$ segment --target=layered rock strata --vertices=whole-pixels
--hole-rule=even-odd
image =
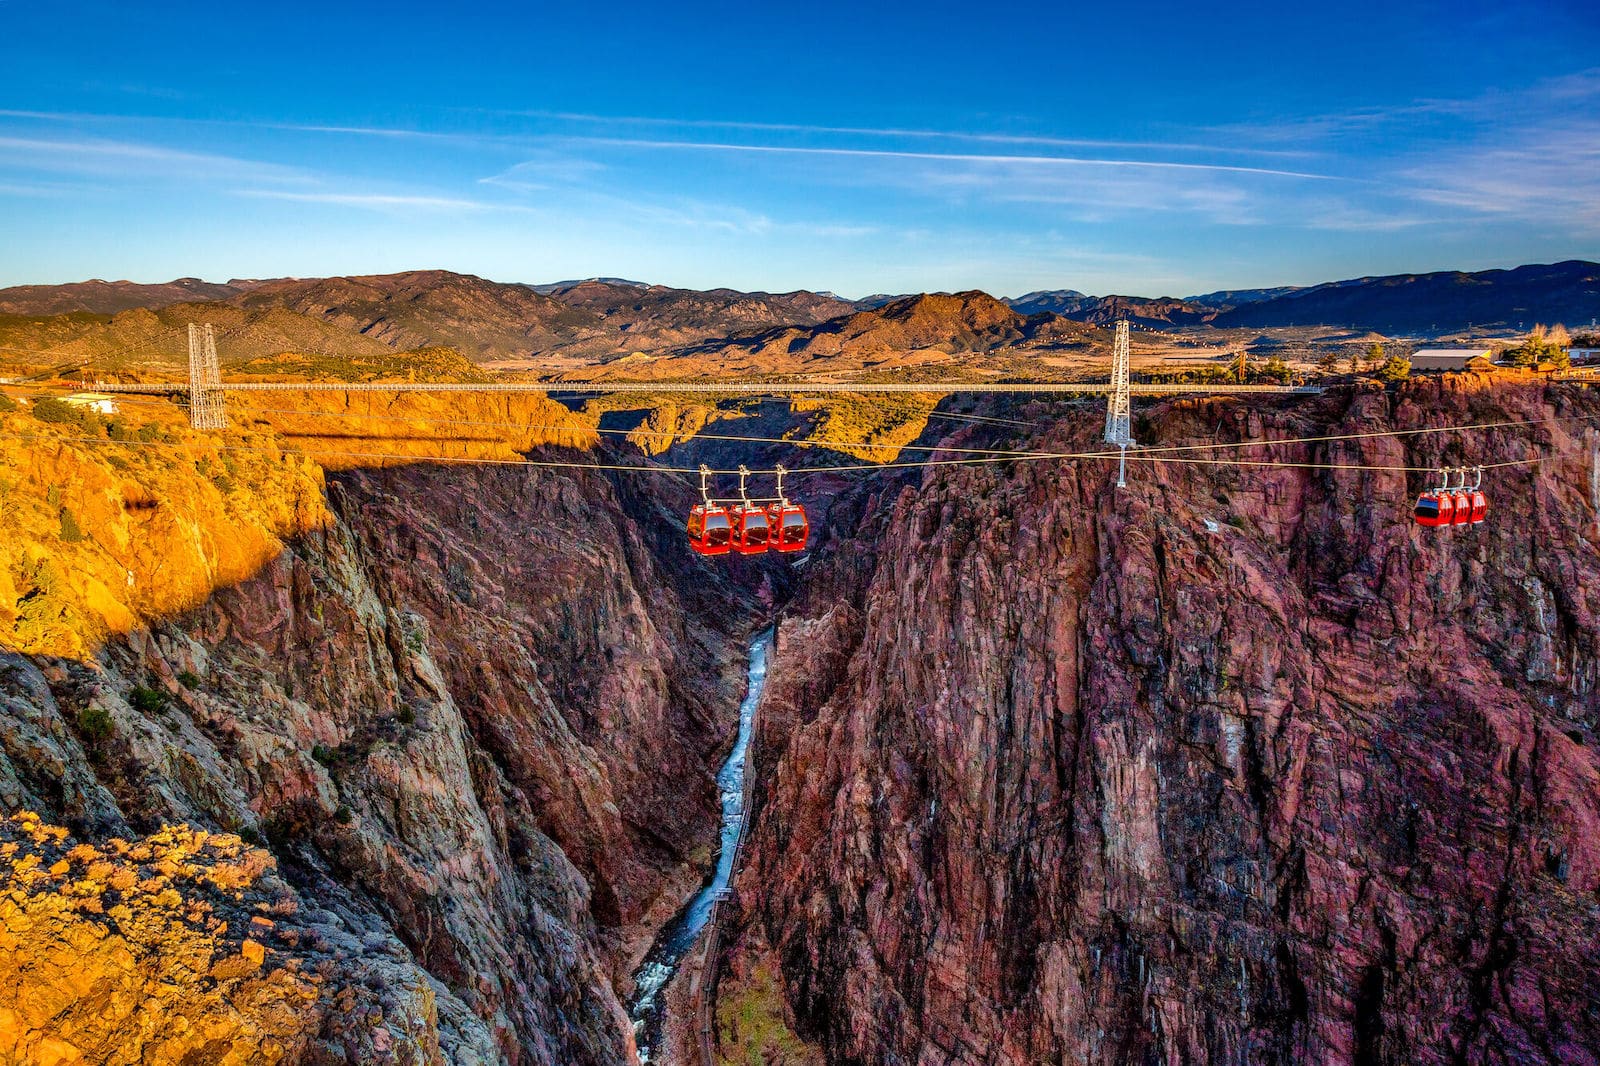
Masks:
[[[1323,464],[1316,468],[1137,462],[1122,492],[1105,464],[1032,463],[939,471],[896,492],[877,485],[834,509],[854,527],[813,569],[781,625],[756,748],[762,789],[743,871],[722,998],[736,1002],[776,985],[781,1008],[766,1054],[774,1062],[997,1064],[1092,1062],[1596,1063],[1600,1051],[1600,528],[1592,497],[1600,398],[1561,388],[1488,387],[1450,378],[1269,406],[1221,400],[1168,403],[1148,414],[1138,436],[1161,445],[1216,445],[1168,457]],[[1408,504],[1428,478],[1400,468],[1537,460],[1488,473],[1493,510],[1484,526],[1428,532],[1411,524]],[[1061,423],[1025,443],[1051,450],[1094,447]],[[727,1052],[747,1047],[724,1009],[721,1040]],[[1488,422],[1475,433],[1430,431]],[[1289,444],[1335,433],[1352,439]]]

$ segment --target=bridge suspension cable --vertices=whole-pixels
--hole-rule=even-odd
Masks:
[[[290,418],[327,418],[356,421],[375,421],[424,424],[429,426],[507,429],[523,432],[545,430],[581,435],[590,433],[628,438],[643,437],[672,440],[677,438],[759,444],[778,444],[843,452],[864,450],[883,451],[945,452],[984,455],[1027,455],[1025,451],[989,448],[973,448],[950,445],[901,445],[863,441],[837,441],[684,431],[592,427],[581,423],[537,423],[516,421],[456,419],[422,415],[307,410],[236,405],[233,410],[240,413],[281,415]],[[154,401],[124,400],[125,405],[168,406]]]
[[[1294,461],[1184,458],[1175,453],[1314,444],[1547,425],[1571,422],[1594,423],[1600,415],[1568,415],[1539,418],[1350,433],[1145,447],[1125,458],[1135,462],[1384,470],[1433,471],[1434,467],[1401,467],[1366,464],[1317,464]],[[852,465],[802,468],[794,472],[860,470],[982,462],[1049,459],[1124,459],[1120,451],[1072,452],[973,448],[943,445],[885,445],[864,441],[813,441],[750,435],[694,433],[692,439],[712,439],[729,442],[779,444],[836,451],[871,449],[954,453],[982,458],[898,463],[865,462]],[[435,416],[244,407],[237,410],[287,416],[407,422],[450,427],[497,428],[524,431],[541,429],[626,436],[640,430],[605,429],[578,424],[528,423],[518,421],[450,419]],[[309,454],[433,461],[435,457],[426,456],[313,449],[295,446]],[[625,468],[643,471],[694,472],[697,468],[651,465]],[[684,436],[670,431],[645,431],[650,436]],[[497,465],[516,465],[523,460],[491,460]],[[130,400],[123,403],[167,406],[153,401]],[[102,437],[67,438],[110,443]],[[437,457],[439,461],[467,461],[461,457]],[[485,439],[473,439],[462,443],[495,443]],[[719,474],[737,473],[731,469],[712,471]]]

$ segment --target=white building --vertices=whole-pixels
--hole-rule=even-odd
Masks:
[[[74,407],[83,408],[102,414],[110,415],[116,413],[118,409],[117,402],[112,396],[101,393],[84,392],[72,394],[64,397],[64,402]]]
[[[1490,360],[1490,349],[1464,348],[1434,348],[1417,350],[1410,357],[1412,371],[1438,370],[1443,371],[1463,371],[1474,359]]]

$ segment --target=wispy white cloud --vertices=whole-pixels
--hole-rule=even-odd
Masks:
[[[463,131],[424,130],[402,127],[245,119],[231,119],[93,112],[56,112],[0,109],[0,117],[83,126],[92,125],[131,126],[144,128],[191,129],[225,128],[368,138],[398,141],[411,141],[476,148],[525,148],[530,142],[528,137]]]
[[[1082,138],[1020,133],[944,130],[909,127],[881,127],[704,119],[676,119],[626,115],[619,116],[542,110],[468,109],[477,113],[538,118],[592,126],[645,127],[668,129],[715,129],[877,139],[917,140],[1077,149],[1099,149],[1288,158],[1306,158],[1311,152],[1228,142],[1202,143],[1184,140]],[[550,133],[527,133],[421,129],[373,125],[77,112],[50,112],[0,109],[0,117],[83,123],[123,123],[220,126],[396,140],[410,140],[488,148],[524,148],[552,138]]]
[[[1433,123],[1449,123],[1452,137],[1460,137],[1460,127],[1482,126],[1502,130],[1527,123],[1537,123],[1569,114],[1575,117],[1592,114],[1600,99],[1600,66],[1541,80],[1515,88],[1491,88],[1479,94],[1457,98],[1423,98],[1385,106],[1208,127],[1208,131],[1248,144],[1292,142],[1309,151],[1328,150],[1330,141],[1377,136],[1397,130],[1405,132],[1407,142],[1429,139]]]
[[[43,183],[8,183],[0,182],[0,195],[13,196],[56,198],[70,194],[78,194],[82,192],[82,187]]]
[[[751,144],[747,143],[600,137],[574,137],[571,142],[627,148],[848,158],[935,161],[962,164],[1056,167],[1094,167],[1236,173],[1321,181],[1350,180],[1331,175],[1299,171],[1221,164],[1083,156],[933,152],[889,149]]]
[[[137,142],[96,139],[68,140],[30,137],[0,136],[0,167],[45,172],[83,174],[123,178],[134,177],[179,177],[189,179],[231,179],[279,183],[302,182],[307,177],[299,168],[208,153],[181,150]]]
[[[717,129],[873,138],[920,139],[1049,147],[1155,150],[1286,157],[1305,156],[1305,152],[1211,143],[1196,143],[1183,141],[1077,138],[1047,135],[975,131],[941,130],[911,127],[881,127],[711,119],[685,119],[630,115],[605,115],[589,113],[537,110],[493,112],[499,114],[539,118],[596,126],[639,126],[670,129]]]
[[[395,141],[411,141],[478,149],[521,149],[528,144],[527,138],[474,132],[432,131],[397,127],[244,121],[226,122],[230,125],[283,132],[356,137]]]
[[[1412,163],[1401,170],[1398,177],[1410,183],[1410,195],[1421,201],[1486,217],[1546,224],[1591,238],[1600,235],[1600,123],[1600,119],[1517,130],[1468,147],[1455,148]]]
[[[494,185],[520,193],[540,192],[555,188],[593,183],[607,167],[598,161],[570,154],[551,151],[541,151],[531,157],[499,173],[478,179],[480,184]]]
[[[775,218],[767,212],[738,204],[672,193],[644,190],[611,180],[613,168],[584,157],[549,151],[493,175],[478,179],[480,184],[495,186],[524,197],[529,209],[548,213],[556,221],[567,222],[574,218],[618,223],[645,230],[660,228],[719,233],[737,237],[796,236],[834,240],[861,238],[882,232],[879,226],[845,220]]]
[[[1345,199],[1307,198],[1301,220],[1305,226],[1346,230],[1387,230],[1492,220],[1565,228],[1575,236],[1600,234],[1600,66],[1511,88],[1494,88],[1463,98],[1426,98],[1379,107],[1220,128],[1216,132],[1250,143],[1289,143],[1322,152],[1327,159],[1357,161],[1373,186],[1367,196]]]
[[[0,117],[48,121],[70,121],[88,118],[101,118],[105,116],[88,115],[66,112],[52,112],[28,110],[0,109]]]
[[[241,196],[382,210],[417,209],[429,210],[468,211],[518,210],[517,205],[500,205],[467,199],[428,195],[377,193],[348,193],[325,191],[299,192],[281,190],[240,189],[235,192]]]

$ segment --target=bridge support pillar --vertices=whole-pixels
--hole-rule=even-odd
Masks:
[[[1130,358],[1129,325],[1127,319],[1116,322],[1112,367],[1111,388],[1109,392],[1104,440],[1120,449],[1117,487],[1125,487],[1126,453],[1129,447],[1136,444],[1131,435],[1131,401],[1129,367]]]

